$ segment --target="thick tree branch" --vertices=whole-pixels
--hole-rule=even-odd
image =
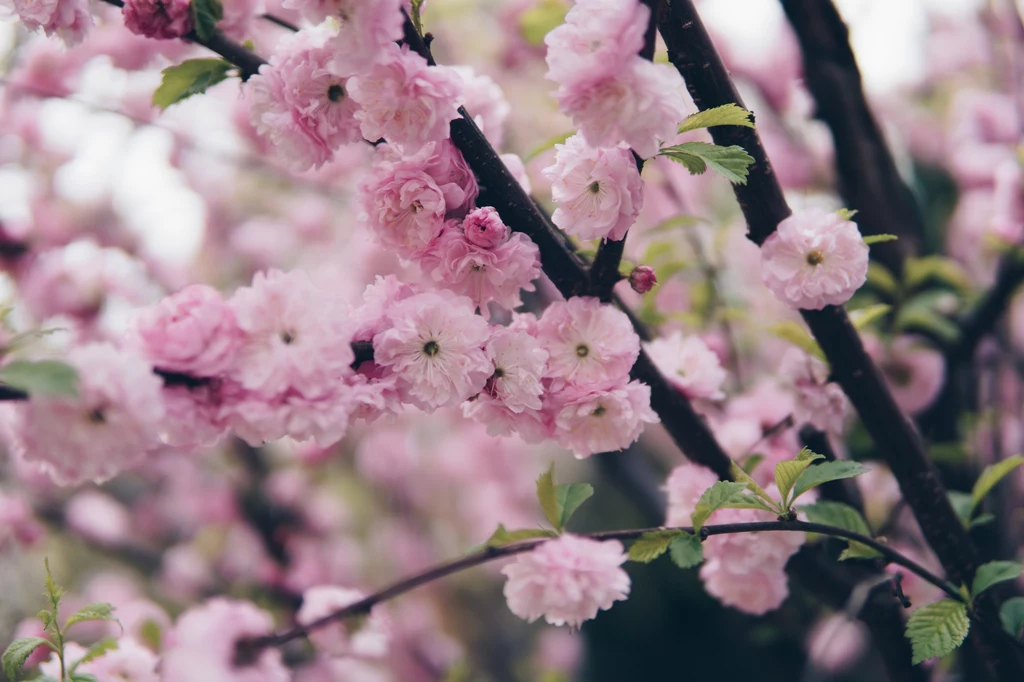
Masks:
[[[804,318],[832,366],[834,378],[846,392],[875,443],[890,466],[924,534],[952,581],[969,584],[978,565],[978,553],[950,504],[944,488],[928,458],[922,440],[906,416],[899,410],[877,367],[866,352],[844,309],[830,306],[820,311],[801,311]],[[669,58],[683,76],[695,103],[701,110],[730,103],[744,106],[722,61],[690,0],[668,0],[669,11],[659,27],[669,50]],[[791,213],[755,130],[736,126],[722,126],[709,129],[717,145],[740,145],[754,158],[747,184],[732,186],[748,224],[750,238],[760,245],[773,233],[779,223]],[[981,646],[998,648],[988,658],[1003,675],[1021,675],[1024,667],[1004,644],[987,637]],[[980,596],[978,607],[987,617],[995,617],[995,599],[988,593]]]
[[[815,116],[827,124],[833,136],[840,192],[849,208],[858,210],[857,223],[864,235],[895,234],[901,238],[897,241],[880,243],[872,247],[871,255],[897,275],[901,272],[904,258],[918,251],[924,240],[924,222],[915,198],[900,176],[880,128],[866,100],[857,63],[849,42],[847,28],[832,0],[780,0],[802,49],[805,82],[816,104]]]

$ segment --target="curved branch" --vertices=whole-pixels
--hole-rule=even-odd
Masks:
[[[1024,260],[1015,247],[1013,252],[1004,255],[1000,261],[994,285],[986,292],[981,300],[972,311],[963,318],[960,324],[961,332],[959,340],[947,353],[947,360],[951,362],[965,362],[971,359],[981,340],[993,330],[1007,308],[1013,296],[1024,282]]]
[[[400,580],[377,592],[305,625],[298,625],[278,633],[239,642],[238,660],[250,660],[262,649],[286,644],[294,640],[306,637],[311,631],[349,617],[366,614],[376,605],[449,575],[502,558],[506,558],[532,550],[551,539],[542,539],[520,542],[499,547],[489,547],[460,558],[440,564],[410,577]],[[800,532],[815,533],[855,541],[876,550],[892,563],[898,564],[939,588],[951,598],[960,602],[966,601],[955,585],[932,573],[924,567],[872,538],[841,528],[824,524],[799,521],[779,521],[708,525],[699,530],[702,539],[712,536],[752,532]],[[592,533],[583,536],[598,540],[624,540],[635,539],[646,533],[666,529],[657,527]],[[693,534],[693,527],[672,527],[671,529]]]

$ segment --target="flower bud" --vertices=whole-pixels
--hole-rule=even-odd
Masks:
[[[506,241],[511,231],[502,221],[496,210],[491,207],[483,207],[474,210],[468,214],[463,222],[462,227],[467,240],[471,243],[482,248],[492,248]]]
[[[654,269],[646,265],[640,265],[633,269],[629,276],[629,282],[632,289],[638,293],[643,294],[651,290],[657,283],[657,278]]]

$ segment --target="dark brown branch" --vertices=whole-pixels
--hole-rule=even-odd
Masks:
[[[805,84],[815,100],[815,115],[829,126],[834,142],[839,189],[848,207],[859,211],[856,220],[864,235],[895,234],[900,240],[873,245],[871,255],[899,276],[905,257],[918,251],[924,240],[925,229],[920,209],[912,193],[899,174],[889,148],[866,100],[857,63],[849,42],[847,28],[832,0],[780,0],[802,49]]]
[[[831,364],[834,378],[846,392],[879,450],[889,464],[925,536],[953,582],[970,584],[978,564],[978,553],[949,502],[945,490],[929,460],[921,438],[905,415],[899,410],[877,367],[867,354],[844,309],[831,306],[819,311],[802,311],[802,315]],[[701,110],[730,103],[744,105],[691,0],[668,0],[669,11],[659,27],[669,49],[669,58],[683,76],[693,100]],[[791,212],[755,129],[735,126],[722,126],[709,129],[716,144],[741,146],[754,158],[747,184],[732,186],[749,227],[749,238],[761,245]],[[1004,644],[988,637],[975,637],[996,669],[1005,676],[1024,675],[1024,667]],[[996,606],[993,595],[986,593],[979,597],[978,606],[984,617],[995,618]]]
[[[969,314],[964,317],[960,324],[961,332],[960,338],[947,354],[947,359],[951,362],[967,362],[971,360],[979,343],[984,337],[992,332],[1008,306],[1013,296],[1024,282],[1024,259],[1015,247],[1012,252],[1005,254],[1001,259],[994,285]]]

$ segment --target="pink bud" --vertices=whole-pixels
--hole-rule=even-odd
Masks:
[[[462,224],[462,228],[467,240],[474,245],[484,248],[492,248],[506,241],[511,231],[502,221],[496,210],[491,207],[483,207],[474,210],[467,215]]]
[[[638,293],[643,294],[651,290],[657,283],[657,279],[655,271],[650,266],[642,265],[638,265],[630,274],[628,279],[632,289]]]

